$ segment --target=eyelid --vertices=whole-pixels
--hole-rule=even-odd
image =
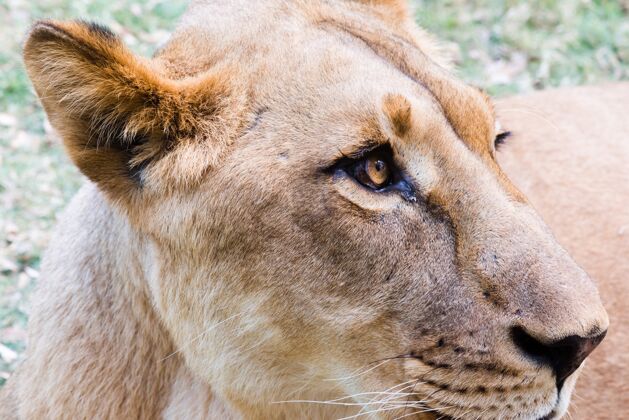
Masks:
[[[371,140],[368,140],[363,143],[349,152],[345,153],[340,150],[341,157],[336,159],[336,161],[346,158],[357,160],[364,158],[367,155],[380,147],[387,145],[389,143],[382,143]]]
[[[345,167],[359,160],[364,158],[372,152],[383,146],[387,146],[389,144],[372,140],[368,140],[353,148],[351,151],[346,152],[339,150],[336,158],[334,158],[331,164],[329,163],[322,167],[321,168],[321,172],[328,173],[332,173],[339,168]]]

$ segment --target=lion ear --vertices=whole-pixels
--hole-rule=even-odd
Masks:
[[[409,9],[407,0],[358,0],[358,2],[376,8],[385,14],[383,17],[387,18],[396,24],[401,24],[409,18]]]
[[[54,128],[58,131],[71,158],[81,171],[107,193],[120,197],[146,187],[147,182],[159,183],[159,177],[154,170],[159,162],[170,176],[179,171],[185,179],[191,180],[195,175],[186,172],[185,162],[190,160],[192,146],[197,147],[203,142],[203,158],[196,153],[196,162],[193,169],[200,173],[215,163],[228,141],[225,131],[215,125],[226,121],[225,109],[230,106],[230,95],[224,75],[208,73],[193,79],[178,81],[168,79],[152,68],[150,62],[134,56],[110,30],[99,25],[80,21],[67,23],[43,21],[34,25],[24,46],[24,59],[29,76]],[[204,160],[205,164],[199,164],[199,159]],[[181,147],[180,154],[174,153]]]

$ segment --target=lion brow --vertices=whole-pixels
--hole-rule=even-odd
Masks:
[[[401,61],[390,59],[395,56],[401,56],[403,53],[399,51],[395,53],[391,52],[386,56],[376,49],[372,42],[366,37],[360,34],[351,26],[345,23],[338,22],[330,19],[319,21],[321,27],[326,28],[330,28],[343,33],[358,41],[374,53],[374,55],[388,65],[393,67],[409,79],[426,90],[430,95],[432,99],[438,107],[441,107],[436,95],[424,82],[413,75],[406,66],[401,65]],[[392,34],[393,40],[398,44],[405,43],[407,47],[414,49],[416,52],[425,56],[423,52],[411,43]],[[400,44],[400,50],[403,48]]]
[[[443,113],[450,127],[467,146],[478,152],[486,152],[488,144],[487,140],[494,124],[493,107],[486,94],[455,79],[443,68],[430,59],[421,49],[412,42],[392,33],[387,36],[383,36],[384,29],[377,32],[369,31],[346,22],[339,22],[333,19],[326,19],[319,22],[320,26],[324,28],[331,28],[346,34],[359,41],[367,47],[379,58],[387,64],[392,66],[406,77],[424,89],[429,95],[434,103]]]

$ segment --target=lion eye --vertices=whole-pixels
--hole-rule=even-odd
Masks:
[[[417,197],[416,192],[413,186],[404,175],[404,172],[395,163],[393,151],[389,144],[384,144],[369,148],[366,146],[348,155],[344,154],[331,165],[324,169],[328,174],[329,172],[343,176],[348,176],[364,187],[379,193],[386,193],[397,192],[406,200],[410,202],[417,202]]]
[[[389,178],[389,170],[388,166],[386,162],[378,158],[370,158],[365,160],[365,172],[369,179],[374,185],[378,186],[382,186],[386,184]]]
[[[373,189],[380,189],[387,186],[391,183],[391,168],[385,157],[378,154],[372,154],[374,155],[369,155],[355,162],[350,171],[354,178],[364,185]]]

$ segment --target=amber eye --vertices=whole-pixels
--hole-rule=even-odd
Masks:
[[[357,161],[352,165],[350,173],[362,184],[374,189],[380,189],[390,184],[392,175],[390,165],[385,157],[377,153],[373,153]]]
[[[386,184],[389,178],[389,168],[386,162],[378,158],[369,158],[365,160],[365,172],[369,179],[374,185],[378,186],[382,186]]]
[[[418,198],[415,189],[405,176],[403,171],[396,164],[393,151],[389,144],[384,144],[379,146],[357,151],[348,155],[344,154],[331,165],[324,169],[326,173],[332,173],[336,176],[353,178],[359,184],[377,193],[387,194],[394,193],[400,194],[402,198],[410,202],[416,202]]]

